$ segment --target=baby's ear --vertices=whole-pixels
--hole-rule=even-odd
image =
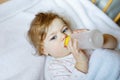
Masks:
[[[46,56],[48,56],[48,52],[43,49],[43,54]]]
[[[48,56],[48,53],[44,52],[43,54],[46,56]]]

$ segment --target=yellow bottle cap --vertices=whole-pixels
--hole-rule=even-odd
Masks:
[[[64,47],[67,47],[70,40],[70,36],[69,35],[65,38]]]

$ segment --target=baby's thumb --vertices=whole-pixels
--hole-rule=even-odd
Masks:
[[[76,39],[78,39],[79,36],[78,33],[73,33],[72,35],[71,33],[71,38]]]

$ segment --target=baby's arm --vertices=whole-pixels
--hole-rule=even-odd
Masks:
[[[104,37],[104,41],[103,48],[111,49],[115,49],[117,46],[117,39],[113,36],[109,34],[105,34],[103,35]]]
[[[88,72],[88,64],[89,60],[88,62],[88,57],[84,52],[80,50],[79,54],[78,55],[74,55],[74,56],[76,60],[75,68],[80,71],[86,73]]]
[[[80,51],[77,45],[77,40],[73,39],[70,39],[68,46],[67,47],[69,51],[70,49],[70,51],[74,57],[76,61],[75,66],[76,69],[84,73],[87,73],[88,71],[88,57],[81,49]]]
[[[77,70],[81,71],[81,72],[86,73],[88,72],[88,62],[89,62],[89,56],[84,51],[78,49],[78,46],[76,47],[76,45],[74,45],[74,48],[71,48],[71,49],[74,49],[72,50],[72,53],[76,61],[75,67]],[[73,33],[78,33],[82,31],[87,31],[87,29],[78,29],[73,31]],[[75,42],[76,42],[76,41]],[[78,44],[78,43],[77,43]],[[75,47],[76,47],[76,48]]]

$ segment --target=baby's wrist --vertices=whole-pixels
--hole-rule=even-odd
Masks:
[[[84,73],[87,73],[88,71],[88,64],[87,63],[77,62],[76,61],[75,67],[76,69]]]

